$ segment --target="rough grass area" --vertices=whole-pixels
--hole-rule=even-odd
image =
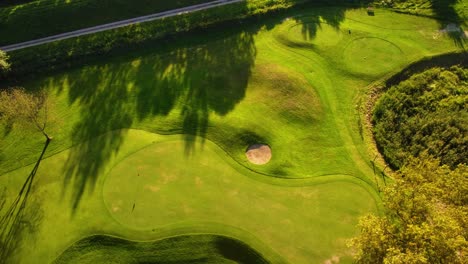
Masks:
[[[463,46],[448,35],[439,35],[440,25],[436,20],[379,10],[371,17],[365,10],[345,7],[319,8],[314,7],[295,11],[256,23],[251,23],[220,31],[201,32],[174,40],[168,44],[149,47],[113,57],[96,57],[94,62],[42,76],[17,80],[16,84],[31,90],[46,89],[51,101],[50,116],[55,118],[46,128],[54,138],[37,172],[27,208],[38,208],[35,217],[24,221],[24,236],[16,237],[20,246],[12,258],[17,263],[51,262],[77,240],[96,234],[110,234],[130,240],[152,241],[183,234],[204,233],[228,236],[244,242],[274,263],[320,263],[333,262],[351,263],[351,252],[345,247],[346,239],[355,235],[357,216],[379,209],[378,194],[386,179],[373,163],[374,156],[369,153],[366,138],[362,133],[359,109],[370,85],[398,72],[407,65],[428,56],[462,50]],[[14,198],[42,148],[43,137],[19,128],[0,126],[0,186],[6,186],[6,204]],[[256,143],[266,143],[275,151],[269,163],[261,166],[249,163],[245,154],[246,147]]]
[[[160,241],[148,242],[137,242],[106,236],[94,236],[83,239],[77,242],[63,253],[53,262],[54,264],[93,263],[192,263],[268,263],[261,255],[245,244],[240,241],[226,237],[211,235],[190,235],[168,238]]]
[[[386,1],[376,1],[376,5],[377,4],[384,7],[390,7],[400,11],[409,13],[414,14],[430,16],[434,16],[446,21],[451,21],[465,23],[468,19],[468,0],[388,0]]]

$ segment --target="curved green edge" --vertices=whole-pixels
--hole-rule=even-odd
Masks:
[[[298,187],[311,186],[339,182],[344,182],[357,185],[363,188],[376,202],[376,206],[379,210],[382,209],[380,201],[380,196],[376,189],[375,184],[371,181],[352,174],[326,174],[317,176],[288,178],[277,177],[256,171],[240,163],[235,159],[231,155],[215,142],[205,138],[194,136],[190,140],[194,142],[203,142],[203,148],[207,146],[213,151],[225,162],[232,168],[241,174],[262,183],[273,185],[288,187]],[[183,134],[176,134],[168,135],[150,132],[145,130],[133,129],[121,129],[125,131],[139,131],[144,133],[153,134],[160,137],[158,140],[141,148],[127,154],[114,161],[112,166],[108,169],[103,181],[106,181],[109,173],[119,164],[131,156],[145,149],[164,142],[179,141],[182,135]],[[112,133],[111,131],[101,136]],[[184,138],[185,142],[188,139]]]

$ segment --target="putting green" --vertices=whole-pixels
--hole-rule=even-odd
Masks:
[[[401,49],[395,44],[387,40],[375,37],[366,37],[362,38],[356,39],[349,43],[344,50],[343,60],[348,67],[353,71],[364,74],[376,75],[384,73],[393,69],[404,61],[404,55]]]
[[[129,156],[117,164],[109,173],[103,187],[103,197],[110,214],[121,224],[133,229],[144,230],[157,229],[169,224],[178,223],[192,223],[210,221],[238,227],[263,241],[291,263],[305,263],[309,259],[318,257],[324,260],[334,254],[347,258],[345,240],[354,233],[348,226],[357,223],[357,217],[365,212],[376,210],[376,201],[359,183],[352,180],[317,184],[305,181],[296,181],[295,185],[286,188],[281,185],[290,184],[287,180],[279,180],[274,183],[258,182],[258,176],[267,182],[269,177],[253,175],[238,165],[230,166],[228,162],[230,158],[215,145],[208,141],[203,144],[195,142],[196,152],[187,156],[184,150],[186,142],[179,140],[173,140],[153,144]],[[319,229],[333,230],[340,233],[340,237],[331,239],[324,232],[315,232]],[[296,243],[300,238],[301,244]]]

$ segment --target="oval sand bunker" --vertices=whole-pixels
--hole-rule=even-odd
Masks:
[[[268,145],[262,144],[256,144],[249,146],[249,147],[246,152],[246,155],[249,161],[254,164],[258,165],[262,165],[268,163],[270,160],[272,155],[271,150],[271,149]]]

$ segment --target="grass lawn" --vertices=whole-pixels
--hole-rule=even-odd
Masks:
[[[173,1],[155,0],[134,0],[130,1],[122,0],[36,0],[17,5],[0,7],[0,46],[12,44],[88,27],[155,13],[178,8],[213,1],[211,0],[177,0]]]
[[[243,242],[269,261],[276,263],[321,263],[338,259],[345,263],[353,262],[345,241],[356,233],[355,223],[361,214],[379,211],[378,187],[383,184],[380,174],[375,175],[371,162],[375,157],[362,130],[359,109],[365,100],[369,85],[399,71],[406,65],[424,57],[462,49],[460,42],[440,33],[438,22],[427,18],[399,14],[377,9],[375,16],[368,16],[365,9],[325,8],[309,8],[255,24],[229,30],[183,37],[171,43],[171,47],[161,45],[111,58],[97,58],[97,62],[61,72],[20,82],[29,89],[47,89],[52,103],[49,133],[55,137],[40,167],[30,197],[30,207],[41,211],[30,226],[31,232],[21,240],[21,250],[16,251],[15,260],[22,263],[34,263],[38,258],[50,263],[65,251],[61,258],[73,258],[76,241],[97,234],[104,234],[148,244],[135,246],[144,255],[149,245],[158,246],[157,240],[188,234],[209,234],[227,236]],[[0,185],[7,188],[7,203],[13,199],[42,148],[42,136],[15,127],[10,131],[1,127]],[[267,143],[272,149],[272,160],[266,165],[250,165],[244,152],[251,143]],[[105,245],[96,244],[97,250],[84,250],[98,259]],[[206,242],[216,256],[216,243]]]

